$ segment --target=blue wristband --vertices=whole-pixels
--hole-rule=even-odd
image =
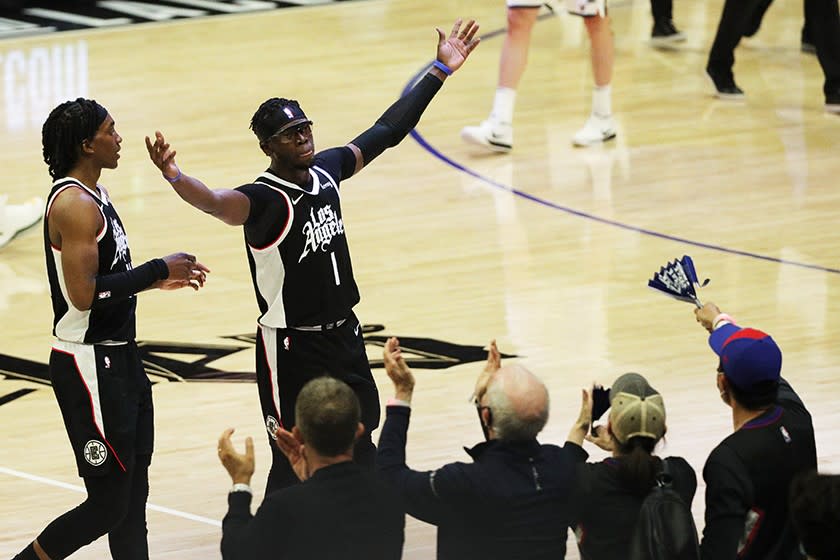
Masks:
[[[178,181],[182,176],[182,173],[179,167],[175,167],[179,170],[176,176],[172,178],[167,177],[164,173],[163,178],[165,179],[170,183],[174,183]]]
[[[447,75],[448,76],[452,75],[453,71],[451,71],[453,70],[443,63],[437,60],[433,61],[433,66],[437,68]]]

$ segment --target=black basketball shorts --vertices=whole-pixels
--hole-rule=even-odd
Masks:
[[[135,343],[116,345],[102,345],[82,344],[56,340],[50,356],[49,369],[53,387],[77,463],[78,472],[81,477],[104,476],[114,471],[128,472],[134,467],[136,455],[152,455],[154,434],[151,385],[146,375]]]
[[[291,328],[277,329],[260,325],[257,332],[256,365],[257,382],[266,430],[273,439],[278,425],[289,431],[295,424],[294,409],[297,396],[304,385],[313,378],[328,375],[342,380],[352,388],[360,400],[362,421],[368,434],[378,426],[380,418],[379,396],[367,356],[360,323],[352,313],[346,321],[336,328],[319,331],[302,331]]]

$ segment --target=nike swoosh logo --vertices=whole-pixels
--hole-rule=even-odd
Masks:
[[[306,195],[304,194],[299,195],[296,199],[292,199],[292,205],[294,206]]]
[[[357,337],[358,336],[360,327],[360,324],[356,324],[358,325],[354,328],[354,333]]]

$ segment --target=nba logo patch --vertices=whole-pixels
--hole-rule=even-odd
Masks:
[[[290,339],[288,336],[284,338],[283,341],[284,350],[289,351],[290,349]]]
[[[791,443],[792,440],[789,434],[789,433],[784,426],[780,426],[780,431],[785,442],[786,443]]]
[[[111,365],[111,362],[109,357],[107,355],[105,358],[104,356],[104,361],[105,367],[106,369],[110,369]]]

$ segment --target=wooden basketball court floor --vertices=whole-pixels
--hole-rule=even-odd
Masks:
[[[646,280],[667,261],[688,253],[711,284],[700,292],[747,324],[770,331],[784,351],[784,372],[813,412],[821,469],[840,472],[838,365],[840,361],[840,251],[836,223],[840,202],[840,118],[822,113],[822,76],[815,57],[800,53],[801,2],[774,4],[759,35],[737,49],[736,77],[749,96],[743,104],[716,101],[702,71],[721,8],[721,1],[677,0],[675,20],[689,40],[672,52],[651,49],[649,4],[635,0],[612,6],[616,51],[614,109],[619,125],[619,138],[603,147],[575,150],[568,140],[588,115],[591,83],[587,40],[580,21],[564,15],[538,24],[515,118],[515,152],[488,156],[461,143],[458,130],[485,118],[492,100],[502,37],[488,38],[434,100],[417,129],[427,147],[409,138],[343,186],[344,212],[362,301],[356,310],[363,323],[385,325],[380,333],[481,347],[493,338],[546,381],[552,397],[551,418],[541,440],[561,442],[577,412],[579,388],[632,370],[644,373],[665,396],[670,431],[660,453],[686,456],[699,474],[708,452],[732,430],[729,412],[714,387],[716,361],[689,306],[648,290]],[[245,184],[268,165],[247,125],[259,102],[274,95],[298,98],[314,122],[317,148],[344,144],[372,123],[435,53],[435,25],[447,29],[456,16],[476,17],[487,33],[505,26],[502,1],[370,0],[336,5],[19,39],[0,43],[4,75],[2,190],[13,202],[48,193],[49,179],[41,158],[40,127],[49,109],[67,97],[92,96],[109,108],[124,139],[119,170],[102,174],[127,227],[135,262],[181,250],[192,251],[214,271],[201,293],[143,293],[138,307],[139,340],[211,346],[231,343],[228,336],[254,332],[256,312],[240,233],[181,203],[148,160],[142,138],[160,128],[177,148],[182,169],[216,187]],[[216,437],[233,425],[238,446],[247,434],[257,439],[256,504],[261,496],[268,458],[254,384],[247,382],[179,382],[158,376],[155,389],[157,440],[151,475],[149,536],[152,558],[216,558],[229,481],[215,454]],[[10,375],[0,382],[0,396],[29,388],[35,391],[0,406],[0,558],[13,556],[52,519],[83,499],[59,412],[49,387]],[[461,449],[482,437],[468,397],[481,364],[473,361],[441,369],[415,369],[418,381],[408,447],[409,465],[423,470],[466,457]],[[0,353],[43,364],[49,355],[51,318],[39,227],[0,250]],[[433,558],[434,529],[411,519],[407,525],[405,558]],[[218,371],[253,371],[254,348],[248,346],[211,363]],[[107,558],[107,542],[102,538],[73,558]],[[375,370],[383,402],[392,394],[382,369]],[[703,480],[692,508],[702,528]],[[373,339],[369,355],[381,357]]]

